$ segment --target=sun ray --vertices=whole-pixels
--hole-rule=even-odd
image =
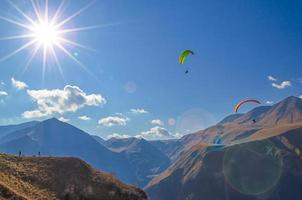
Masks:
[[[59,6],[55,12],[55,13],[52,18],[51,23],[52,24],[54,24],[56,22],[57,18],[60,14],[62,10],[65,3],[65,0],[62,0]]]
[[[10,53],[4,57],[0,59],[0,62],[2,62],[13,56],[23,50],[32,45],[37,41],[35,40],[31,40],[33,41],[30,41],[25,44],[19,48],[14,51]]]
[[[87,68],[77,59],[63,46],[59,43],[56,43],[57,46],[68,56],[74,61],[82,67],[85,71],[89,72]]]
[[[62,37],[57,40],[59,40],[66,43],[70,44],[74,46],[80,47],[87,50],[92,51],[97,53],[99,51],[96,50],[81,44],[76,42],[74,42],[65,38],[62,38]]]
[[[69,57],[75,62],[84,70],[90,75],[96,79],[97,81],[98,79],[93,73],[88,70],[88,67],[87,69],[85,65],[84,65],[77,59],[63,46],[59,43],[55,44]]]
[[[9,3],[11,5],[24,17],[33,25],[36,25],[36,23],[27,15],[18,7],[10,0],[7,0]]]
[[[23,24],[14,20],[1,16],[0,15],[0,19],[2,19],[3,20],[19,26],[29,30],[32,30],[32,27],[25,24]]]
[[[82,8],[80,9],[76,12],[70,16],[68,17],[64,20],[57,24],[56,23],[56,28],[58,28],[62,26],[66,23],[74,18],[80,14],[91,6],[95,3],[95,0],[91,2]]]
[[[31,38],[35,35],[32,34],[25,34],[21,35],[17,35],[13,36],[1,37],[0,40],[14,40],[18,39]]]
[[[44,13],[45,14],[44,19],[44,21],[47,25],[48,23],[48,0],[45,0],[45,6],[44,4],[45,8]]]
[[[96,0],[94,0],[70,15],[63,19],[59,19],[62,15],[63,10],[65,9],[66,1],[62,0],[54,12],[52,14],[49,6],[50,0],[30,0],[32,9],[35,16],[31,16],[11,0],[7,0],[10,6],[14,8],[17,14],[25,18],[20,21],[13,18],[8,18],[0,15],[0,20],[3,20],[17,26],[25,29],[23,34],[17,35],[11,35],[4,37],[0,37],[0,41],[7,40],[27,40],[24,44],[14,50],[4,57],[0,58],[0,62],[4,61],[24,50],[33,46],[33,49],[26,62],[23,73],[25,73],[35,57],[37,57],[38,52],[41,52],[42,85],[44,84],[46,72],[49,66],[53,65],[57,67],[61,75],[65,81],[62,65],[61,65],[57,51],[62,51],[63,54],[76,63],[90,75],[94,77],[98,82],[98,79],[88,70],[89,69],[73,55],[66,46],[78,47],[95,52],[97,51],[78,42],[68,38],[68,33],[76,33],[78,32],[115,25],[116,24],[107,24],[88,26],[77,27],[65,29],[64,26],[73,19],[78,16],[96,2]]]
[[[39,9],[38,9],[37,5],[36,5],[34,0],[31,0],[31,3],[33,8],[36,15],[36,17],[41,24],[41,19],[42,19],[40,15]]]
[[[53,46],[51,46],[50,49],[54,58],[55,61],[58,67],[60,73],[64,81],[65,82],[66,82],[62,67],[58,58],[56,54],[56,52]]]
[[[45,77],[46,66],[47,60],[47,47],[45,44],[43,47],[43,58],[42,73],[42,85],[44,85]]]
[[[112,23],[110,24],[95,25],[91,26],[81,27],[66,29],[64,29],[57,31],[60,33],[67,33],[74,32],[83,31],[95,29],[102,28],[104,28],[117,25],[120,23]]]
[[[41,44],[39,43],[38,43],[35,48],[28,60],[24,68],[23,73],[26,72],[30,64],[40,48]]]

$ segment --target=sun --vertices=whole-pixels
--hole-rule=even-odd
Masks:
[[[54,25],[47,22],[44,22],[40,23],[33,28],[33,39],[35,40],[42,45],[48,48],[53,46],[59,43],[60,41],[61,33],[60,35],[60,30],[54,26]]]
[[[42,52],[42,58],[43,78],[50,59],[55,61],[56,65],[63,76],[61,65],[57,55],[59,52],[64,54],[80,66],[86,71],[90,72],[74,55],[67,47],[68,46],[77,47],[87,49],[91,49],[77,42],[68,39],[68,34],[97,28],[104,26],[98,25],[82,27],[64,28],[74,18],[80,15],[81,13],[92,5],[94,1],[91,2],[74,13],[63,19],[60,18],[64,5],[64,0],[60,4],[53,14],[49,12],[48,0],[40,1],[38,3],[34,0],[30,1],[35,16],[31,17],[28,15],[15,4],[12,1],[8,0],[9,4],[24,18],[24,21],[17,21],[13,19],[0,16],[0,19],[24,29],[24,34],[5,37],[0,38],[0,40],[9,40],[24,39],[28,41],[25,44],[17,48],[12,52],[1,58],[0,57],[0,62],[5,61],[19,52],[29,48],[34,48],[25,66],[25,71],[32,61],[38,54],[38,52]]]

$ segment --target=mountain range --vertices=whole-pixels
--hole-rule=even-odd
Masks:
[[[24,155],[38,155],[40,151],[40,156],[54,156],[58,157],[69,156],[81,158],[98,169],[105,171],[114,175],[123,181],[127,183],[143,187],[151,180],[153,176],[165,170],[170,164],[170,159],[164,154],[147,141],[143,139],[132,138],[121,140],[113,139],[106,141],[96,136],[92,136],[85,132],[67,123],[59,121],[55,117],[41,122],[34,122],[17,125],[5,126],[0,127],[0,130],[4,130],[0,138],[0,152],[17,155],[19,151]],[[121,144],[121,149],[114,148],[114,141]]]
[[[54,118],[39,122],[31,122],[18,125],[0,126],[0,151],[5,153],[16,154],[20,151],[26,155],[37,155],[39,151],[42,157],[46,156],[65,157],[77,157],[82,159],[98,169],[110,173],[124,182],[144,188],[148,195],[150,200],[186,200],[239,199],[248,200],[265,199],[269,200],[278,199],[301,199],[302,193],[299,189],[302,184],[302,159],[301,155],[302,145],[302,99],[291,96],[272,106],[260,106],[244,114],[236,114],[228,116],[215,125],[191,134],[186,135],[179,139],[149,141],[144,139],[134,138],[119,139],[115,138],[105,140],[97,136],[93,136],[67,123],[62,122]],[[223,144],[218,148],[213,142],[218,136]]]
[[[180,140],[183,146],[178,154],[179,155],[170,167],[161,174],[152,180],[145,188],[146,191],[152,200],[164,200],[168,199],[183,200],[212,199],[238,199],[247,200],[266,199],[270,200],[277,199],[292,199],[296,200],[301,199],[302,191],[299,189],[302,184],[302,158],[301,154],[302,144],[302,99],[294,97],[290,97],[272,106],[258,107],[245,114],[234,115],[226,118],[216,125],[205,130],[185,136]],[[213,139],[217,136],[221,137],[225,146],[221,149],[209,151],[209,147],[208,143],[213,143]],[[256,123],[252,122],[255,118]]]

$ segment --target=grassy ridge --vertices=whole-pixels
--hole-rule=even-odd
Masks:
[[[19,157],[0,154],[0,199],[24,199],[28,200],[37,199],[45,199],[49,200],[56,199],[82,199],[117,200],[143,200],[147,199],[145,193],[139,189],[122,183],[110,175],[96,170],[81,160],[74,158],[62,158],[44,157],[40,158],[28,157]]]

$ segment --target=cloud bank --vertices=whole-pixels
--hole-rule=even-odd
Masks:
[[[23,90],[29,87],[28,86],[25,82],[24,82],[17,80],[13,79],[15,78],[13,76],[11,79],[12,86],[19,90]]]
[[[51,115],[57,113],[62,114],[66,112],[76,112],[80,108],[87,106],[97,106],[102,105],[106,103],[106,99],[99,94],[87,94],[77,86],[66,85],[62,90],[60,89],[46,90],[48,89],[38,90],[27,90],[28,95],[38,104],[36,110],[26,111],[21,115],[25,118],[32,118],[43,117]]]
[[[146,114],[149,112],[143,109],[135,108],[137,109],[130,109],[130,112],[134,114]]]
[[[275,83],[272,83],[272,87],[274,87],[278,89],[283,89],[287,88],[291,86],[291,82],[289,81],[284,81],[279,84]]]
[[[149,140],[155,140],[166,139],[170,139],[175,138],[175,136],[167,130],[165,128],[158,126],[154,126],[156,127],[152,127],[150,130],[142,132],[138,135],[134,136],[138,138],[143,138]]]
[[[159,126],[163,126],[164,125],[164,121],[163,123],[160,119],[153,119],[155,120],[151,120],[151,124],[154,125]]]
[[[127,125],[127,123],[130,119],[126,117],[120,116],[107,116],[109,117],[101,118],[98,122],[98,124],[102,125],[106,127],[119,126],[123,126]]]
[[[7,96],[8,94],[8,93],[4,91],[0,91],[0,96]]]
[[[85,115],[81,116],[80,116],[77,118],[84,121],[88,121],[92,119],[91,118]]]

